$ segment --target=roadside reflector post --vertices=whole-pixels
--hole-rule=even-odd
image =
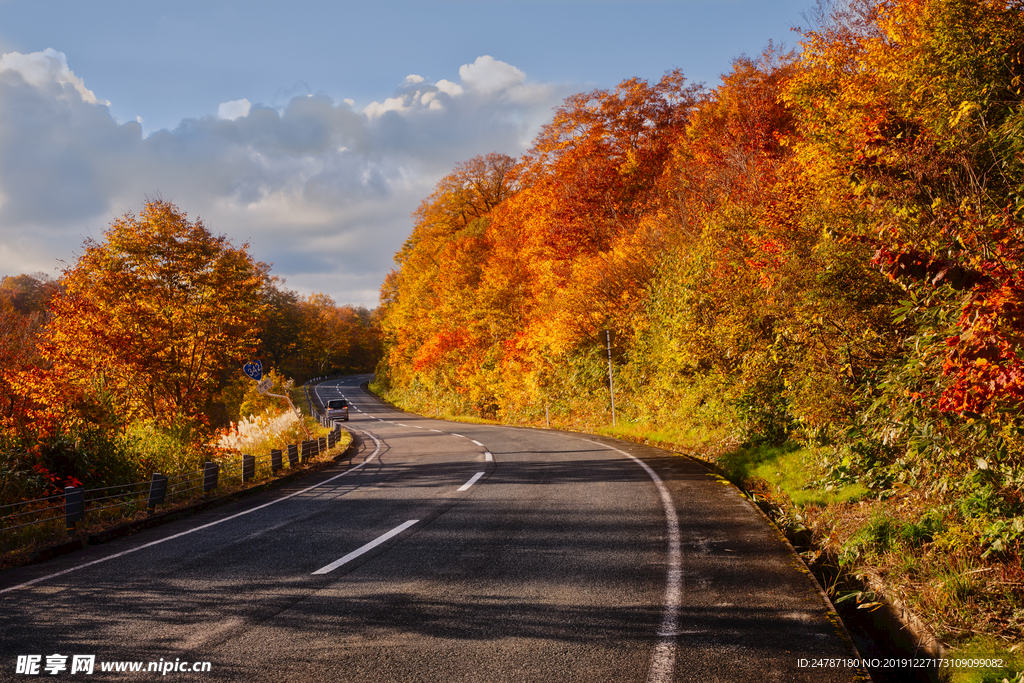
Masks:
[[[73,533],[76,523],[84,520],[84,489],[76,487],[65,487],[64,492],[64,500],[66,524],[66,530],[69,535]]]
[[[250,481],[255,477],[256,459],[254,455],[243,455],[242,476],[243,483]]]
[[[217,464],[212,462],[206,462],[204,466],[204,476],[203,489],[204,495],[217,487],[218,480],[219,468]]]
[[[298,467],[299,461],[298,444],[287,444],[287,450],[289,463],[289,467],[292,468]]]
[[[608,363],[609,380],[612,426],[616,426],[615,400],[613,381],[612,348],[612,335],[611,330],[605,330],[606,334]]]
[[[279,449],[271,449],[271,468],[272,472],[276,472],[283,468],[282,457],[282,451]]]
[[[163,504],[166,496],[168,485],[168,476],[153,472],[147,507],[148,514],[153,514],[157,505]]]

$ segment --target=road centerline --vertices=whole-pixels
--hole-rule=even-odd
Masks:
[[[459,492],[466,491],[478,481],[486,472],[481,471],[473,475],[463,486],[458,489]]]
[[[312,575],[319,575],[326,574],[355,559],[376,547],[396,536],[420,521],[415,519],[409,520],[385,533],[368,543],[323,567],[313,572]]]

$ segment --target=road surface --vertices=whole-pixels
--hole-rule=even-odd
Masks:
[[[847,666],[812,666],[855,656],[814,583],[779,535],[746,500],[691,460],[653,448],[588,435],[448,422],[396,411],[358,387],[367,377],[350,377],[321,384],[314,389],[322,401],[345,395],[352,405],[348,427],[362,442],[354,461],[184,520],[43,563],[0,573],[0,680],[56,679],[218,681],[758,681],[852,681],[859,672]],[[100,669],[136,666],[144,671],[119,673]]]

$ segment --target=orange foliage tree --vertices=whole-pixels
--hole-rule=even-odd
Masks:
[[[933,473],[962,470],[987,453],[1005,453],[1020,426],[1014,416],[1024,396],[1024,269],[1022,246],[1024,21],[1019,0],[861,0],[821,13],[817,29],[804,32],[802,53],[782,54],[770,46],[759,59],[741,58],[709,93],[687,85],[676,71],[653,86],[638,80],[568,98],[517,165],[504,160],[510,191],[480,203],[462,168],[444,180],[416,213],[416,226],[382,292],[386,353],[379,371],[386,388],[415,408],[443,404],[457,411],[535,421],[548,403],[563,415],[603,420],[607,404],[600,332],[611,328],[617,336],[615,363],[624,414],[650,423],[699,417],[740,438],[782,440],[792,433],[841,442],[895,466],[901,451]]]
[[[53,301],[53,317],[42,352],[52,365],[51,383],[101,397],[118,420],[147,419],[166,425],[178,423],[200,427],[206,422],[205,411],[217,388],[220,373],[246,359],[259,341],[255,333],[264,309],[259,294],[268,267],[253,260],[244,246],[235,248],[225,237],[212,234],[200,220],[189,221],[184,213],[168,201],[150,200],[137,217],[130,212],[112,223],[101,242],[88,241],[76,264],[65,271],[62,281],[64,292]],[[40,390],[45,408],[57,416],[67,414],[58,392]]]

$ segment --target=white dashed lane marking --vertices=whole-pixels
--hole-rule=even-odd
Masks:
[[[486,473],[481,471],[476,473],[468,482],[458,489],[459,492],[466,491],[482,477]]]
[[[327,565],[313,572],[313,575],[326,574],[369,551],[404,531],[418,522],[420,520],[408,520],[402,524],[355,550]]]

